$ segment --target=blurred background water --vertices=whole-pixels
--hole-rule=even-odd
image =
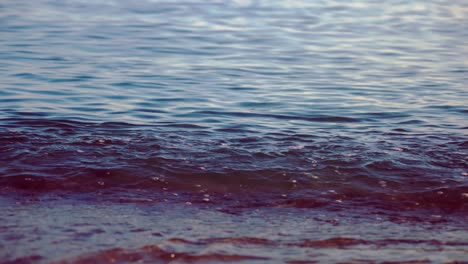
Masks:
[[[358,213],[423,222],[434,217],[457,232],[457,241],[467,242],[466,228],[456,224],[467,220],[468,182],[468,48],[468,3],[464,1],[308,1],[302,0],[280,1],[173,1],[145,0],[133,2],[118,0],[18,1],[0,2],[0,190],[5,210],[11,210],[2,227],[3,260],[19,261],[33,236],[15,236],[35,226],[15,213],[15,199],[69,199],[111,202],[109,215],[116,214],[121,203],[191,203],[233,214],[249,209],[291,208],[317,213],[343,211],[345,220]],[[436,239],[448,258],[441,260],[430,254],[428,261],[450,261],[468,252],[447,247],[447,237],[435,232],[415,242],[404,242],[416,246]],[[21,259],[31,261],[65,258],[70,247],[51,255],[49,244],[56,240],[46,231],[36,237],[44,246],[27,250],[38,253],[38,259]],[[334,233],[331,242],[311,246],[327,248],[337,246],[378,247],[382,245],[362,240],[342,240],[342,235]],[[303,241],[285,245],[285,251],[305,243],[306,235],[290,234],[286,240],[294,238]],[[392,257],[392,250],[401,246],[391,239],[389,251],[382,250],[377,259]],[[266,242],[247,255],[263,255],[273,245]],[[84,240],[93,249],[108,249],[98,243]],[[359,251],[349,251],[343,259],[358,258]],[[159,254],[149,256],[149,262],[166,259]],[[300,259],[315,259],[303,251],[297,253]],[[339,261],[324,251],[321,259]],[[285,254],[278,254],[273,260],[289,261]],[[260,230],[262,226],[257,223],[243,231]],[[290,220],[285,228],[292,231],[296,220]],[[219,216],[218,227],[224,226],[226,216]],[[216,258],[217,250],[211,256],[215,262],[230,259]],[[172,241],[174,233],[169,232],[164,241]],[[94,223],[102,223],[104,218],[97,216]],[[30,215],[37,213],[25,205]],[[387,227],[397,232],[399,225]],[[229,248],[221,247],[221,252],[231,252]],[[185,257],[181,261],[200,261]],[[77,230],[71,240],[77,242]],[[112,257],[126,259],[120,253]],[[113,236],[103,231],[105,239]],[[142,240],[148,245],[154,240]]]

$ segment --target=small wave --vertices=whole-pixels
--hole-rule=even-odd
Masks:
[[[298,248],[314,248],[322,251],[328,249],[346,249],[351,250],[360,247],[371,247],[374,249],[381,249],[407,247],[412,247],[416,246],[439,251],[444,247],[460,247],[467,246],[468,242],[464,241],[441,241],[437,240],[393,239],[369,240],[346,237],[333,237],[328,239],[318,240],[311,240],[305,239],[298,242],[273,241],[260,238],[236,237],[226,237],[222,238],[214,238],[191,241],[181,238],[171,238],[161,242],[156,245],[149,245],[134,249],[114,248],[86,254],[53,262],[54,263],[84,263],[97,262],[102,263],[139,262],[143,263],[158,262],[171,262],[175,261],[185,263],[228,262],[256,262],[267,263],[273,260],[268,257],[255,255],[235,254],[229,252],[230,250],[223,252],[202,253],[204,248],[219,247],[223,244],[233,247],[261,247],[265,250],[277,249],[282,246],[286,246],[291,250]],[[168,250],[163,247],[157,245],[166,243],[173,244],[186,244],[185,251],[177,250]],[[290,260],[286,263],[310,263],[310,260]],[[413,263],[412,261],[401,260],[397,263]],[[414,263],[424,263],[427,261],[421,260]],[[320,259],[317,255],[311,259]],[[34,259],[41,259],[38,256]]]
[[[344,122],[361,122],[362,120],[354,118],[341,116],[323,116],[319,115],[315,116],[293,115],[268,114],[264,114],[247,112],[235,112],[213,111],[196,111],[186,114],[181,114],[178,116],[200,116],[204,115],[223,116],[246,117],[272,118],[276,119],[291,120],[300,120],[314,122],[335,122],[339,123]]]
[[[344,237],[334,237],[329,239],[319,240],[305,240],[298,243],[289,244],[292,246],[306,247],[327,248],[343,248],[356,246],[361,245],[373,245],[378,248],[382,248],[391,245],[395,245],[404,244],[411,245],[426,244],[432,246],[436,246],[441,247],[445,245],[456,246],[468,246],[468,241],[449,241],[427,240],[403,239],[394,239],[372,240],[368,240],[352,238]]]
[[[138,262],[142,263],[157,262],[168,262],[199,263],[216,262],[231,262],[267,260],[270,258],[254,256],[234,254],[218,253],[201,254],[181,252],[175,252],[167,251],[155,245],[150,245],[134,250],[129,250],[118,248],[106,250],[86,256],[81,256],[74,259],[68,259],[55,262],[56,264],[75,263],[73,264],[86,263],[105,263]]]

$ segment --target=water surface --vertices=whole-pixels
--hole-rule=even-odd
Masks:
[[[277,1],[112,1],[19,1],[0,3],[0,203],[3,213],[0,223],[0,260],[6,263],[64,262],[69,263],[110,262],[255,262],[321,263],[345,261],[360,263],[418,261],[422,263],[450,263],[466,259],[468,240],[468,117],[468,63],[468,5],[463,1]]]

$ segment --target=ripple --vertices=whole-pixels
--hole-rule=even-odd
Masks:
[[[268,114],[264,114],[248,112],[234,112],[212,111],[198,111],[180,115],[181,116],[200,116],[204,115],[223,116],[246,117],[250,117],[271,118],[285,120],[301,120],[313,122],[335,122],[333,123],[342,122],[360,122],[359,119],[352,118],[339,116],[314,116],[284,115]]]
[[[0,109],[0,208],[0,244],[5,245],[0,261],[77,263],[94,262],[278,262],[287,263],[324,262],[457,262],[464,254],[466,228],[468,184],[466,62],[466,5],[462,0],[414,2],[336,1],[175,1],[31,1],[2,2],[0,60]],[[394,234],[410,234],[404,239]]]

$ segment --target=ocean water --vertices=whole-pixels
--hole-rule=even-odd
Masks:
[[[233,0],[229,1],[99,0],[33,1],[17,0],[0,2],[0,211],[0,263],[340,263],[460,263],[468,259],[468,2],[460,0],[400,1]]]

